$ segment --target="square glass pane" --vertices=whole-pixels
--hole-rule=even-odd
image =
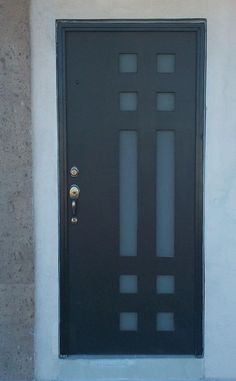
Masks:
[[[122,73],[130,73],[137,72],[137,54],[119,54],[119,71]]]
[[[174,314],[170,312],[161,312],[157,314],[157,331],[174,331]]]
[[[158,275],[157,278],[157,284],[156,282],[157,292],[159,294],[173,294],[175,291],[175,285],[174,276],[170,275]]]
[[[175,93],[169,93],[165,92],[167,93],[157,93],[157,100],[156,98],[157,104],[157,111],[174,111],[175,109]]]
[[[175,55],[173,54],[158,54],[157,57],[157,72],[160,73],[171,73],[175,72]]]
[[[121,275],[119,281],[119,285],[120,293],[125,293],[132,294],[137,293],[137,276],[135,275]]]
[[[123,331],[137,331],[138,325],[138,316],[136,312],[124,312],[120,313],[120,330]]]
[[[137,93],[135,92],[124,92],[120,93],[120,110],[123,111],[136,111],[137,109]]]

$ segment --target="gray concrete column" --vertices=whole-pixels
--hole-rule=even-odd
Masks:
[[[34,285],[32,235],[32,186],[31,175],[32,169],[31,146],[30,93],[30,60],[29,27],[29,0],[0,0],[0,380],[31,380],[33,376],[33,317],[34,313],[33,302]]]

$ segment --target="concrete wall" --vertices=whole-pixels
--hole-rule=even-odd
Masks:
[[[235,73],[236,63],[236,0],[59,0],[33,0],[31,12],[32,44],[32,72],[33,84],[32,91],[33,109],[34,183],[36,250],[36,339],[35,343],[36,357],[36,379],[41,380],[134,380],[158,380],[177,379],[181,380],[218,379],[236,379],[236,306],[235,302],[236,276],[236,147],[236,77]],[[131,359],[58,359],[58,215],[57,192],[57,129],[55,23],[56,18],[62,19],[97,18],[207,18],[208,25],[207,107],[205,181],[205,272],[206,276],[205,293],[205,359],[183,358]],[[47,196],[53,194],[53,198]]]
[[[29,15],[29,0],[0,0],[0,213],[1,217],[0,228],[0,380],[27,380],[33,378],[33,296],[34,288],[32,236],[32,188],[31,131],[30,108],[30,78]]]

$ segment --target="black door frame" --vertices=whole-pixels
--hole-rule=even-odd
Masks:
[[[195,280],[196,287],[195,292],[195,356],[203,356],[203,318],[204,296],[203,225],[203,201],[204,179],[204,147],[205,125],[205,91],[206,69],[206,19],[165,19],[157,20],[153,19],[127,20],[56,20],[57,65],[58,141],[58,150],[59,164],[58,166],[59,190],[59,267],[60,299],[59,304],[60,308],[59,327],[60,346],[59,351],[60,357],[67,357],[65,352],[66,344],[67,329],[64,322],[66,300],[68,300],[66,271],[64,271],[67,265],[67,257],[66,253],[67,245],[67,199],[68,185],[66,179],[67,168],[66,133],[66,108],[65,79],[65,36],[68,31],[136,31],[188,31],[195,32],[197,36],[197,75],[196,82],[197,86],[196,117],[196,158],[195,201]]]

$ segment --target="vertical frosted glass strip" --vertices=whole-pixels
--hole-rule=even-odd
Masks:
[[[119,178],[120,200],[120,256],[137,256],[137,131],[120,131],[120,159]]]
[[[156,190],[156,238],[157,242],[156,246],[157,250],[157,256],[164,257],[174,257],[174,228],[175,230],[174,221],[175,217],[174,213],[175,203],[175,158],[174,141],[175,139],[173,131],[158,131],[156,135],[157,143],[157,159]]]

